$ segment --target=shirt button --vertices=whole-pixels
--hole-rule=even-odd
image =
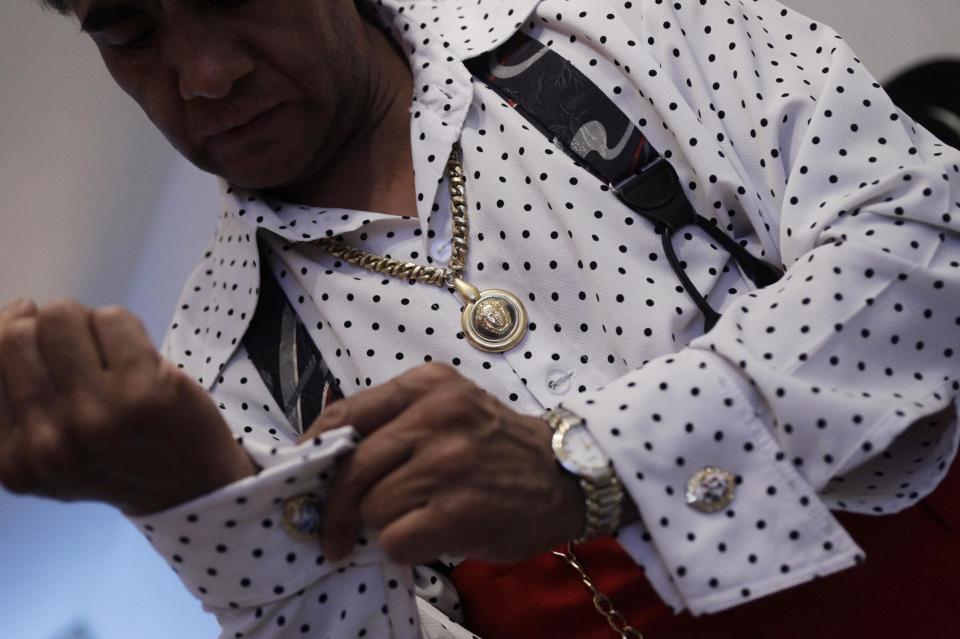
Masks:
[[[299,541],[311,541],[319,539],[321,535],[322,511],[323,503],[318,496],[311,494],[303,494],[287,499],[283,505],[282,523],[284,531],[292,538]]]
[[[431,254],[435,261],[442,263],[446,263],[450,260],[452,253],[452,242],[449,239],[445,240],[437,240],[432,243]]]
[[[686,503],[693,508],[704,513],[718,512],[726,507],[733,501],[735,494],[736,477],[726,469],[714,467],[706,467],[695,474],[687,481]]]
[[[571,381],[575,373],[575,370],[566,370],[554,369],[549,372],[546,379],[546,384],[551,393],[558,395],[564,395],[570,390],[572,383]]]

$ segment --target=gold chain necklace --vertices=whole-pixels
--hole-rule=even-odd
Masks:
[[[317,239],[314,244],[334,256],[360,268],[406,280],[447,287],[459,295],[464,305],[461,315],[461,323],[468,341],[478,349],[488,352],[504,352],[516,346],[523,338],[527,329],[527,314],[524,306],[518,297],[507,291],[499,289],[480,290],[462,279],[467,257],[469,229],[467,216],[466,180],[463,169],[459,144],[453,148],[446,166],[451,202],[452,225],[451,256],[447,268],[429,266],[393,259],[356,248],[334,238]]]

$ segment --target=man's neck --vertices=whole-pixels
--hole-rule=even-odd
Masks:
[[[291,186],[274,190],[273,194],[287,201],[307,205],[360,210],[415,217],[417,212],[410,132],[410,109],[412,90],[412,75],[402,54],[396,50],[383,33],[370,25],[372,56],[370,86],[359,126],[321,170],[309,178]]]

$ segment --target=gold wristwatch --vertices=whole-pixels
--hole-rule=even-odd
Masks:
[[[577,543],[590,539],[610,534],[618,529],[624,493],[610,460],[600,448],[586,427],[583,419],[563,407],[547,411],[540,416],[553,428],[552,448],[558,462],[565,470],[578,478],[586,500],[586,518],[584,530]]]

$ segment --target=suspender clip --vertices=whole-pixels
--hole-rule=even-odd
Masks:
[[[622,197],[624,192],[630,190],[630,186],[641,176],[649,170],[653,168],[660,163],[665,161],[662,157],[657,156],[641,167],[633,174],[611,185],[611,188],[615,194]]]

